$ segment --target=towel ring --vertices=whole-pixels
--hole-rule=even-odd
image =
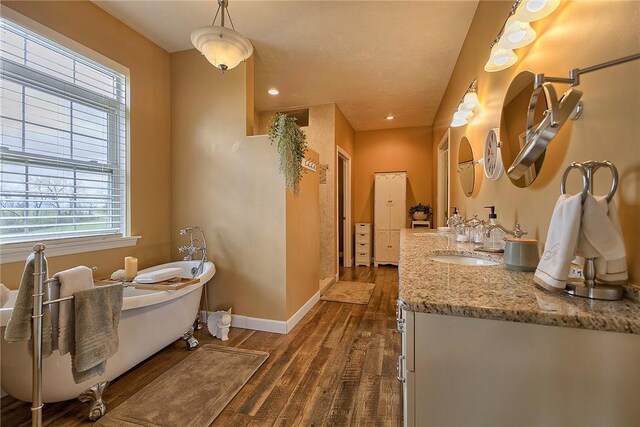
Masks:
[[[588,169],[592,169],[591,176],[591,182],[596,171],[602,167],[608,167],[611,173],[611,184],[610,189],[606,197],[607,202],[610,202],[613,198],[617,190],[619,179],[617,168],[609,161],[602,162],[587,162],[583,164]],[[590,183],[591,188],[593,183]]]
[[[566,194],[566,179],[573,168],[579,170],[582,176],[582,201],[585,200],[589,192],[589,182],[587,169],[581,163],[573,162],[566,168],[562,178],[560,189],[562,195]]]

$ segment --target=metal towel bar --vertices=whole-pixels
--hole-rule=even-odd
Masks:
[[[34,284],[32,318],[32,352],[33,356],[32,373],[32,405],[31,409],[32,419],[32,427],[42,427],[42,412],[43,408],[42,395],[42,332],[43,308],[44,306],[68,300],[72,300],[74,296],[65,297],[48,301],[43,301],[44,291],[44,285],[60,281],[55,277],[44,281],[44,257],[45,245],[39,243],[33,246],[34,254]],[[94,267],[91,269],[95,272],[98,268]]]

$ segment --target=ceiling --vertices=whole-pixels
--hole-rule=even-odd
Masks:
[[[252,1],[230,0],[229,11],[236,29],[251,40],[255,48],[255,104],[258,111],[336,102],[355,130],[363,130],[431,125],[455,64],[477,6],[478,1]],[[215,1],[119,1],[97,0],[96,4],[169,52],[191,49],[190,32],[197,27],[211,24],[217,6]],[[271,96],[265,92],[272,87],[279,89],[281,95]],[[384,119],[391,114],[395,120]]]

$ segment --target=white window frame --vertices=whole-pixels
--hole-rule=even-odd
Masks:
[[[57,256],[134,246],[142,236],[131,236],[130,170],[130,72],[128,68],[45,26],[3,5],[0,5],[0,13],[3,17],[71,50],[119,73],[125,76],[126,80],[125,120],[126,132],[126,163],[125,167],[126,173],[125,227],[123,236],[102,235],[49,239],[37,239],[33,241],[0,244],[0,264],[23,261],[32,250],[35,243],[44,243],[47,248],[47,256]]]

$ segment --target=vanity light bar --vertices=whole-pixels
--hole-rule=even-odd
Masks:
[[[542,19],[556,10],[561,0],[516,0],[513,4],[508,17],[491,45],[490,57],[485,65],[484,70],[488,72],[495,72],[503,70],[510,67],[516,63],[519,58],[513,50],[523,47],[533,42],[536,38],[537,34],[530,25],[530,22]]]
[[[477,94],[477,78],[474,78],[465,92],[453,116],[453,119],[450,125],[452,127],[459,127],[468,124],[475,116],[480,105]]]

